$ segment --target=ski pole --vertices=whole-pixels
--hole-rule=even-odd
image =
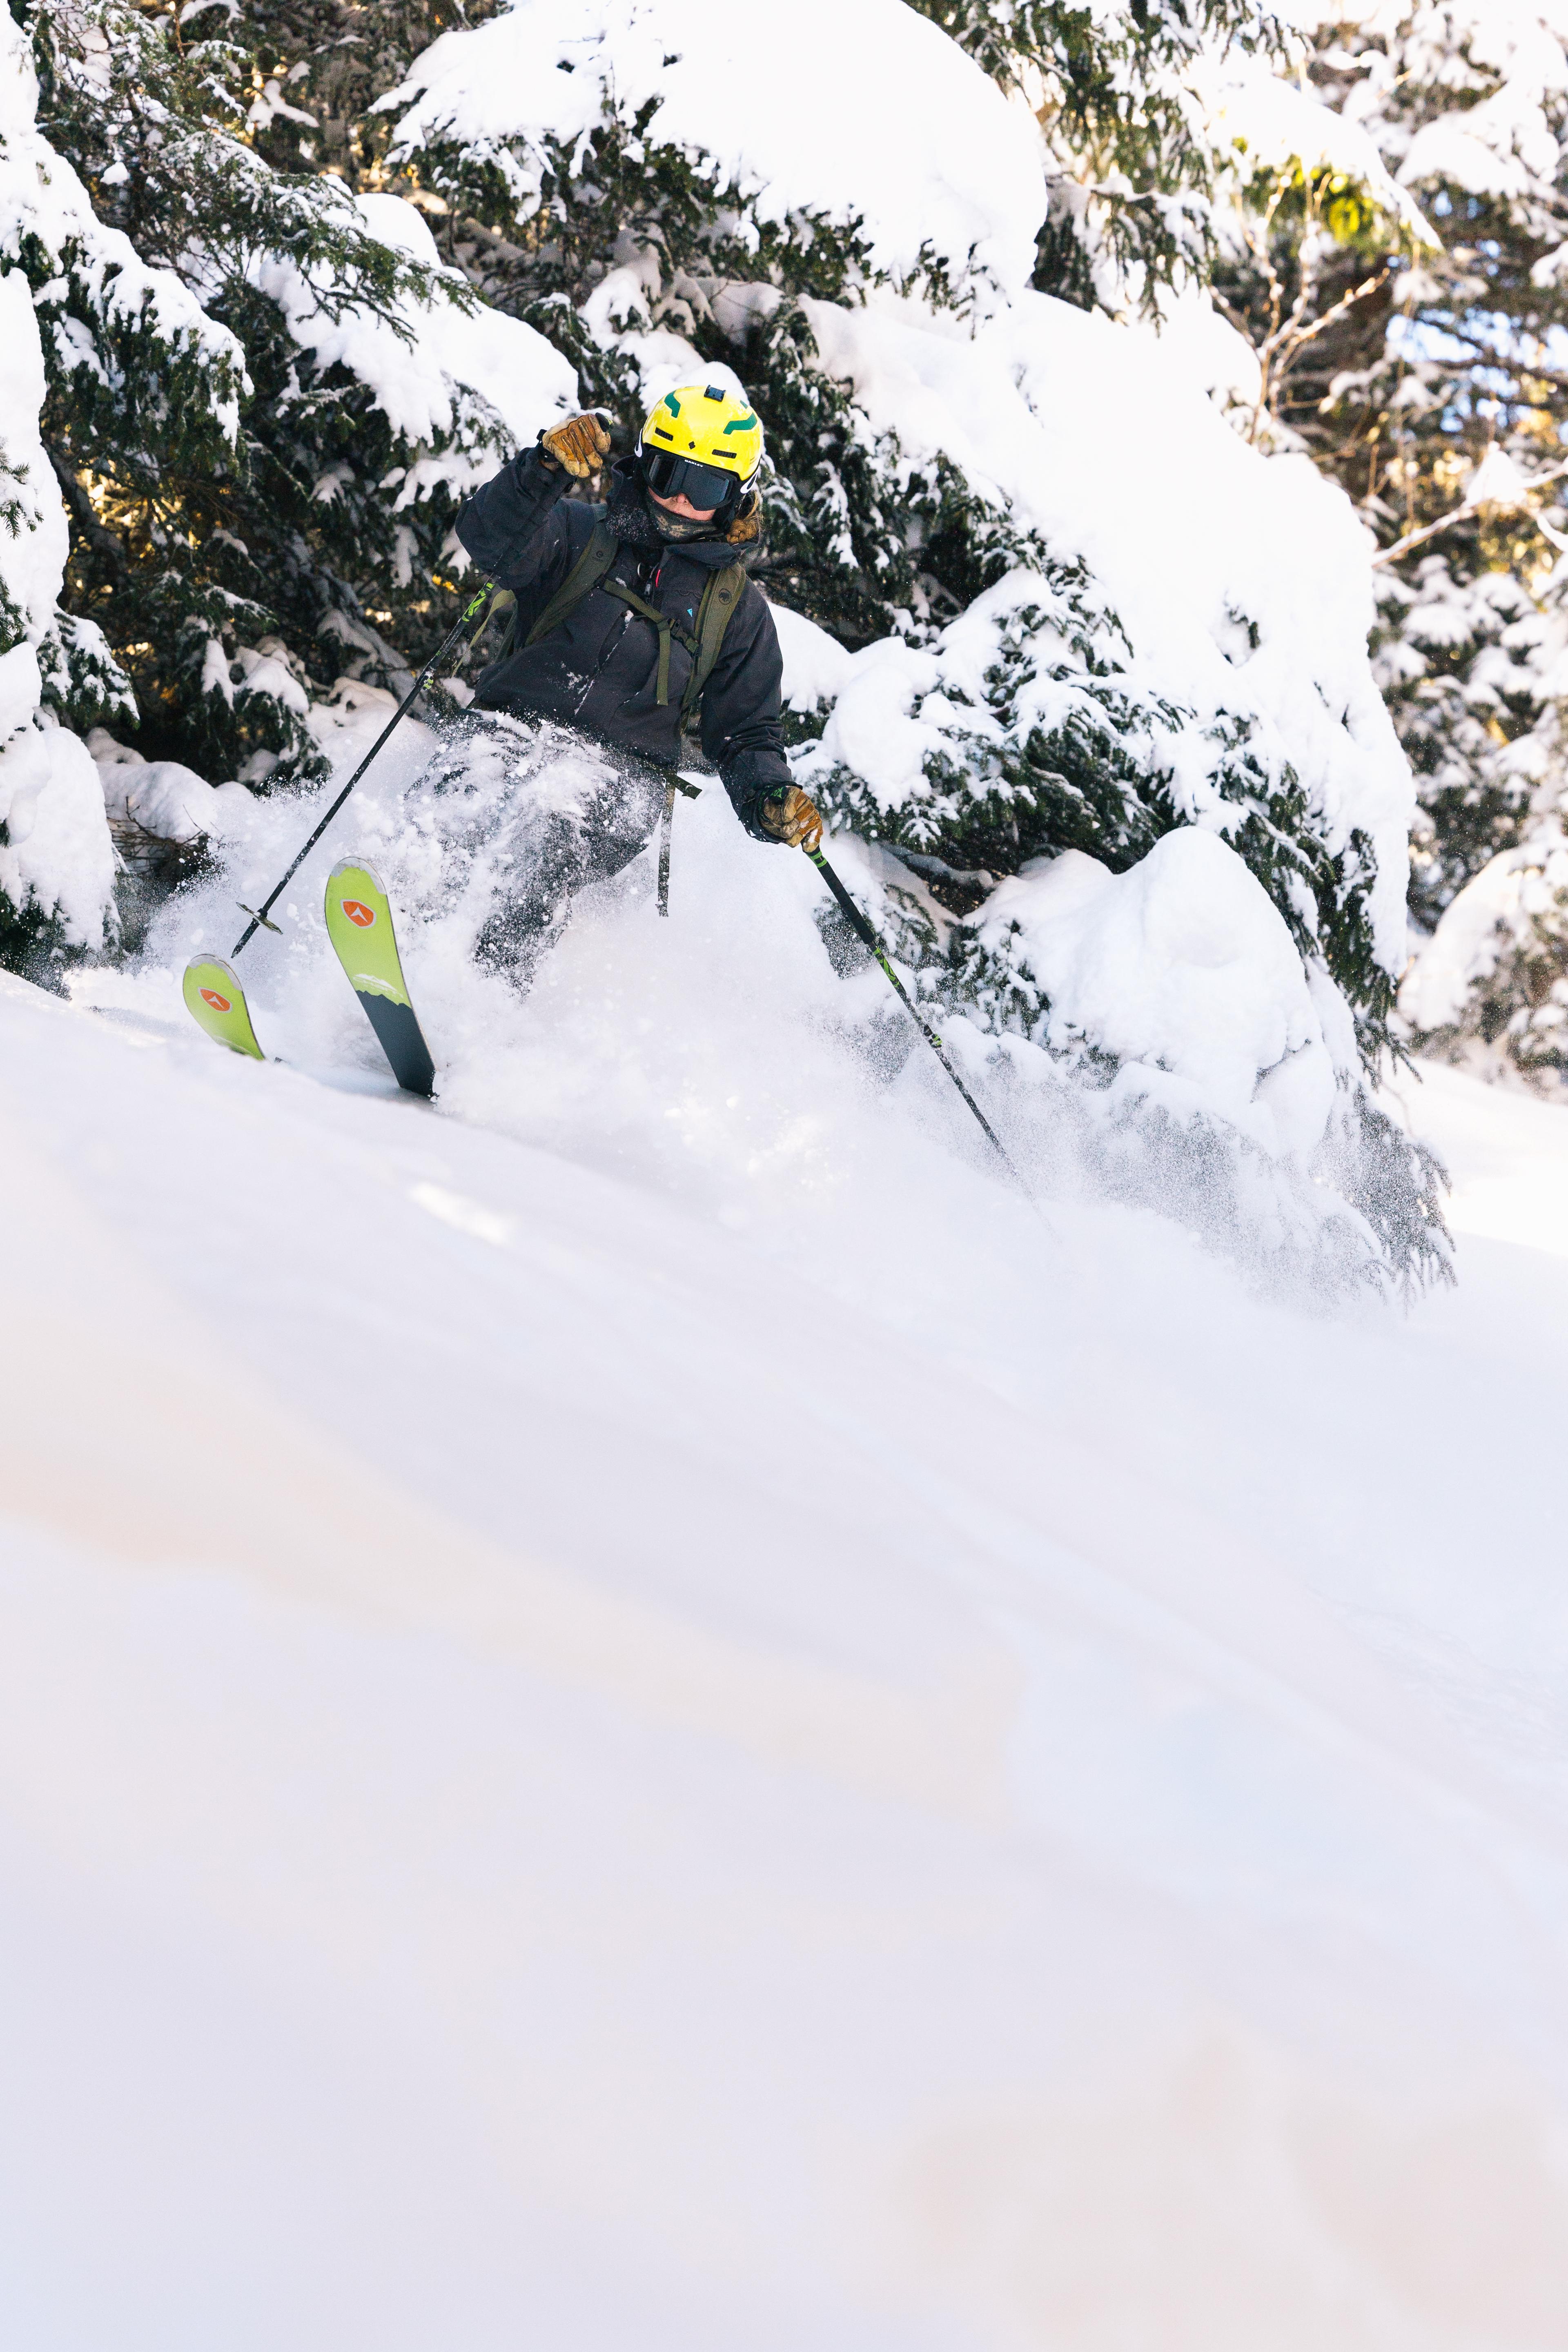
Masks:
[[[818,847],[805,852],[825,878],[845,914],[880,967],[1021,1192],[1033,1203],[1033,1194],[951,1059],[939,1034],[924,1019],[897,974],[878,935],[829,862]]]
[[[451,631],[426,664],[389,721],[295,856],[289,867],[259,908],[241,907],[252,918],[230,954],[237,958],[261,926],[277,932],[279,927],[268,920],[270,908],[310,853],[436,670],[459,639],[466,626],[492,591],[491,583],[486,583],[455,624]]]

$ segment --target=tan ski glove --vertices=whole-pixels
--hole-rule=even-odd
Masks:
[[[541,433],[540,439],[543,451],[575,479],[586,479],[599,473],[612,446],[607,418],[600,412],[584,412]]]
[[[805,793],[794,784],[785,791],[763,800],[757,813],[756,822],[769,835],[785,845],[815,851],[820,847],[823,826],[821,814]]]

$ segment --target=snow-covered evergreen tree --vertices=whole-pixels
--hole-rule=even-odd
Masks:
[[[1289,38],[1279,11],[1254,0],[1115,0],[1112,5],[1067,7],[1043,0],[914,0],[991,74],[1026,97],[1042,124],[1050,160],[1051,203],[1040,233],[1034,282],[1039,289],[1081,304],[1121,308],[1129,299],[1154,307],[1163,289],[1208,277],[1215,258],[1212,213],[1218,161],[1194,69],[1230,51],[1283,58]]]
[[[1260,347],[1282,305],[1289,360],[1267,385],[1268,425],[1274,439],[1302,447],[1349,492],[1387,551],[1414,543],[1381,574],[1376,670],[1415,772],[1423,811],[1414,851],[1414,911],[1428,928],[1492,859],[1532,843],[1527,862],[1548,862],[1563,784],[1555,554],[1564,542],[1556,468],[1568,406],[1557,351],[1568,293],[1568,16],[1558,1],[1371,0],[1325,10],[1308,47],[1310,83],[1334,116],[1420,204],[1435,238],[1405,241],[1352,171],[1314,201],[1310,179],[1253,185],[1250,232],[1234,232],[1221,289]],[[1487,1001],[1458,1024],[1466,1034],[1514,1035],[1497,1008],[1510,957],[1500,952]],[[1514,1012],[1531,1013],[1523,982]],[[1426,998],[1408,989],[1406,1011]]]
[[[46,0],[28,13],[50,140],[79,173],[102,231],[182,285],[226,369],[220,404],[184,363],[165,367],[150,343],[105,353],[89,283],[41,247],[23,248],[51,362],[46,437],[73,518],[69,604],[101,628],[134,686],[142,748],[253,782],[320,768],[321,752],[306,721],[311,693],[341,672],[395,677],[443,625],[452,598],[447,549],[456,500],[513,445],[525,415],[553,413],[573,393],[570,369],[525,327],[484,314],[463,281],[445,270],[416,213],[388,198],[358,198],[334,175],[273,169],[255,141],[287,104],[263,70],[270,58],[266,22],[205,12],[153,17],[121,0]]]
[[[113,856],[96,769],[77,733],[59,723],[131,709],[129,681],[91,615],[58,607],[69,542],[66,509],[39,416],[46,401],[46,364],[74,371],[100,414],[118,405],[129,440],[146,438],[173,401],[185,407],[192,443],[215,455],[232,445],[244,369],[231,337],[207,319],[175,276],[143,265],[126,238],[99,222],[79,181],[37,129],[37,87],[28,41],[9,15],[0,17],[0,301],[5,312],[0,373],[0,960],[35,972],[66,950],[100,947],[112,922]]]
[[[1554,802],[1563,788],[1561,725],[1562,632],[1550,590],[1535,594],[1511,568],[1470,571],[1450,554],[1422,552],[1404,569],[1381,574],[1373,667],[1416,776],[1423,808],[1413,838],[1412,909],[1428,929],[1503,843],[1512,843],[1531,828],[1532,809]]]
[[[1415,184],[1429,190],[1447,249],[1444,263],[1414,289],[1390,346],[1399,374],[1399,522],[1417,529],[1461,499],[1478,509],[1437,539],[1455,582],[1445,603],[1468,607],[1468,709],[1485,712],[1485,730],[1451,730],[1439,763],[1415,755],[1431,828],[1431,849],[1416,868],[1429,920],[1465,894],[1448,938],[1431,950],[1430,987],[1413,982],[1403,1003],[1423,1034],[1497,1042],[1517,1067],[1537,1077],[1568,1066],[1558,1010],[1568,981],[1567,925],[1560,895],[1565,766],[1559,551],[1564,545],[1560,486],[1515,500],[1477,500],[1458,457],[1506,453],[1525,482],[1560,465],[1568,400],[1557,350],[1568,314],[1568,14],[1550,0],[1506,10],[1415,11],[1349,100]],[[1469,1000],[1440,1021],[1436,998],[1462,967],[1473,971]],[[1479,909],[1492,910],[1485,945],[1476,932]]]

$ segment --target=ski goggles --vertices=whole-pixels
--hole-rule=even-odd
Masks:
[[[716,510],[734,499],[742,487],[737,475],[724,469],[645,446],[640,452],[643,478],[651,492],[664,499],[684,496],[698,510]]]

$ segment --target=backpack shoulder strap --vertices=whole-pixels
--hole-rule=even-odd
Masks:
[[[719,657],[725,632],[740,602],[748,580],[744,567],[737,562],[710,574],[704,589],[696,621],[696,647],[691,673],[681,699],[681,725],[689,727],[697,715],[704,688]]]
[[[601,509],[589,539],[561,585],[534,621],[524,642],[529,647],[558,625],[597,585],[614,562],[618,542],[605,512]]]

